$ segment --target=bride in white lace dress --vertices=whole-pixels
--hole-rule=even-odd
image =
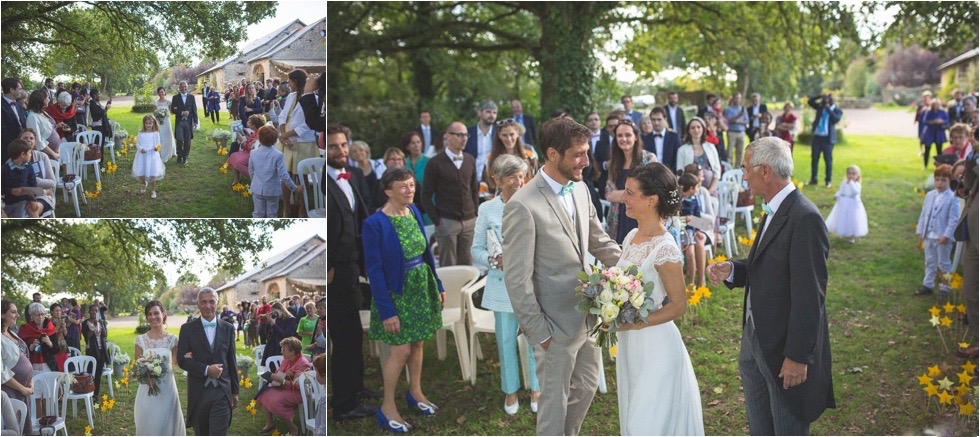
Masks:
[[[617,381],[621,435],[705,435],[698,384],[686,347],[673,320],[683,314],[687,305],[681,261],[683,257],[673,237],[664,226],[664,221],[677,211],[680,201],[675,177],[665,165],[655,163],[632,170],[626,182],[623,198],[626,215],[637,220],[639,226],[625,236],[622,256],[617,266],[637,265],[645,280],[654,282],[653,300],[658,303],[643,324],[620,325],[618,332]]]
[[[135,356],[139,357],[150,352],[163,356],[171,365],[169,371],[156,383],[160,388],[160,392],[154,395],[149,395],[149,386],[141,384],[138,389],[136,397],[134,411],[136,430],[136,435],[181,436],[186,435],[186,427],[174,377],[174,369],[178,369],[175,356],[178,337],[165,331],[164,324],[166,317],[162,305],[159,301],[150,301],[144,309],[146,318],[151,327],[150,331],[137,337],[135,341]]]
[[[158,99],[155,103],[157,109],[166,109],[168,115],[159,123],[161,143],[160,156],[164,163],[174,156],[175,152],[175,144],[174,133],[170,119],[169,112],[171,101],[167,99],[166,93],[164,87],[159,87],[157,91]]]

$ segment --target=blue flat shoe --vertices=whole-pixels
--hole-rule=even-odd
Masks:
[[[408,390],[407,392],[406,390],[405,397],[407,403],[410,408],[416,408],[421,411],[425,415],[434,415],[438,409],[436,405],[431,403],[417,402]]]
[[[406,424],[393,420],[389,420],[383,413],[379,407],[375,414],[379,427],[395,433],[408,433],[410,430]]]

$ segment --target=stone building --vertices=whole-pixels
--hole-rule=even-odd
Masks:
[[[294,69],[301,68],[310,73],[325,73],[326,57],[325,35],[326,19],[324,18],[308,26],[298,19],[263,37],[250,42],[240,52],[226,59],[198,75],[198,89],[202,86],[204,81],[223,89],[226,84],[243,79],[263,81],[267,78],[285,80],[288,73]]]
[[[322,237],[316,235],[264,261],[257,267],[235,278],[216,290],[222,295],[222,302],[232,306],[243,300],[257,300],[266,295],[270,300],[293,295],[326,295],[326,242]]]

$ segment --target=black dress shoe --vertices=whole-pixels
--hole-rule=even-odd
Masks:
[[[334,420],[345,420],[361,418],[372,416],[374,415],[378,408],[378,407],[366,405],[362,403],[359,404],[353,409],[347,412],[339,414],[335,413],[333,416]]]
[[[363,387],[359,393],[360,398],[363,399],[367,398],[370,399],[383,399],[383,392],[379,391],[374,391]]]

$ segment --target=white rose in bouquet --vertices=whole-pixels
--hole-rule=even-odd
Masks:
[[[607,304],[611,303],[613,298],[613,294],[611,290],[605,287],[598,297],[598,301],[603,304]]]
[[[619,307],[614,304],[609,303],[603,306],[601,310],[601,314],[604,323],[608,324],[613,322],[619,313]]]

